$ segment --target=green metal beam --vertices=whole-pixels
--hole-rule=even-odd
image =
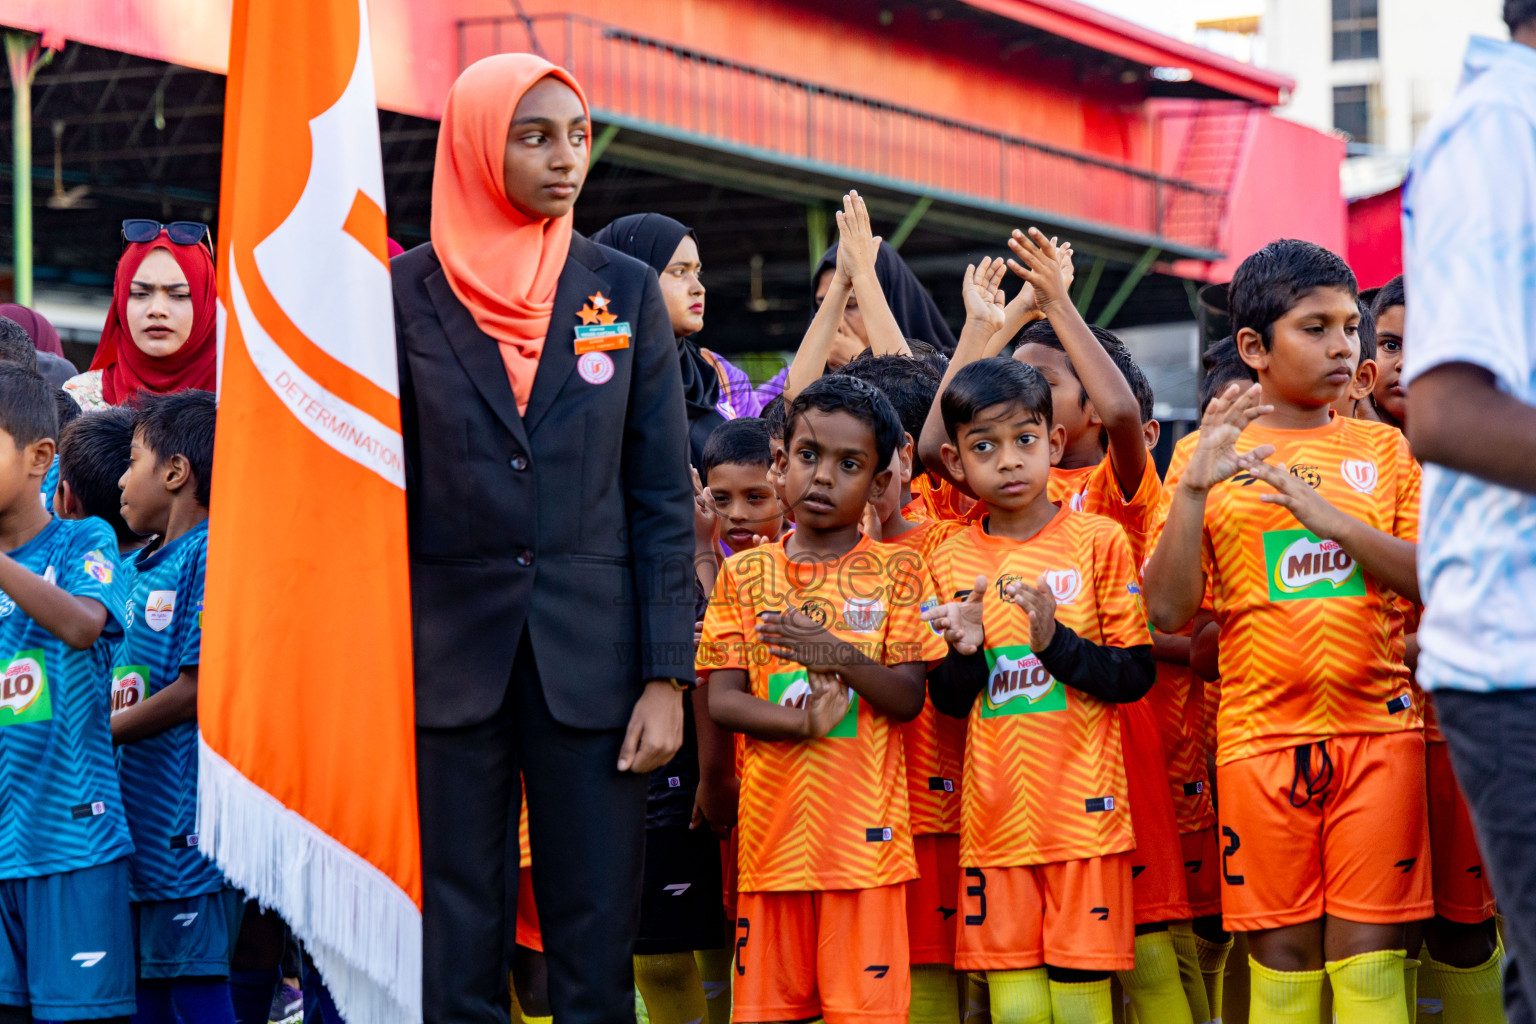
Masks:
[[[591,149],[589,161],[589,168],[596,165],[600,160],[608,147],[620,131],[620,126],[613,124],[608,124],[601,131],[593,142]]]
[[[813,203],[806,206],[806,219],[810,268],[813,273],[830,244],[830,225],[831,219],[825,206]]]
[[[12,128],[13,148],[12,180],[13,190],[14,302],[30,307],[33,299],[32,195],[31,164],[31,84],[36,68],[47,61],[52,50],[37,52],[38,35],[22,32],[6,32],[4,41],[13,94]]]
[[[1107,329],[1124,304],[1142,279],[1149,271],[1153,263],[1160,254],[1161,248],[1150,245],[1112,296],[1096,320],[1097,325]]]
[[[887,241],[894,249],[899,249],[915,228],[933,204],[932,197],[922,196],[914,204]]]
[[[1086,318],[1088,306],[1092,299],[1103,272],[1106,261],[1104,255],[1100,254],[1095,256],[1087,276],[1081,283],[1079,287],[1075,305],[1080,315]]]

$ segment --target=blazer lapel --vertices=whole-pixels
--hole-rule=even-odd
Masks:
[[[426,286],[437,311],[444,333],[474,386],[525,451],[530,448],[523,418],[519,415],[509,379],[496,341],[484,333],[468,310],[453,292],[442,271],[438,269],[426,278]]]
[[[578,234],[572,240],[570,253],[560,278],[545,342],[523,420],[529,433],[534,432],[539,422],[550,409],[576,364],[574,328],[579,324],[578,311],[587,303],[588,297],[611,288],[592,268],[606,263],[597,247]]]

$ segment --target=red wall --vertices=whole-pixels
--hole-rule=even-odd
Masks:
[[[1397,187],[1385,193],[1353,201],[1348,208],[1348,260],[1362,289],[1379,287],[1403,271],[1403,244],[1401,224],[1401,188]]]

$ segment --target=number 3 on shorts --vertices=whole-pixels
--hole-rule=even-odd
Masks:
[[[985,922],[987,914],[986,889],[986,880],[981,868],[967,867],[964,871],[965,877],[977,880],[975,885],[967,885],[966,892],[967,896],[978,898],[978,913],[965,915],[964,923],[968,926],[980,926]]]

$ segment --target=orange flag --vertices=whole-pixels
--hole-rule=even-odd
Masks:
[[[421,877],[417,812],[404,466],[374,78],[365,0],[234,0],[226,111],[218,256],[221,309],[220,392],[200,686],[199,836],[202,847],[237,886],[282,914],[312,954],[348,1024],[421,1020]]]

